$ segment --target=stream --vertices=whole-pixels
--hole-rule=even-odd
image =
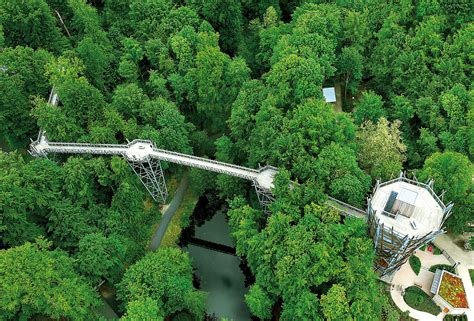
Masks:
[[[185,245],[183,249],[189,252],[192,260],[196,275],[200,282],[201,289],[209,293],[207,303],[207,311],[208,315],[213,315],[219,319],[226,318],[236,321],[242,321],[251,320],[250,313],[244,299],[247,289],[244,284],[244,275],[239,266],[241,260],[236,256],[207,248],[200,247],[186,242],[186,236],[234,248],[236,247],[230,236],[230,228],[226,220],[225,208],[221,204],[211,204],[205,195],[199,201],[194,211],[191,221],[192,226],[185,231],[183,240]]]

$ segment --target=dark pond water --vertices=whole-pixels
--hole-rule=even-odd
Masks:
[[[246,320],[251,320],[250,313],[244,301],[244,296],[247,292],[244,282],[244,276],[238,265],[242,262],[238,257],[213,250],[196,246],[191,244],[186,244],[183,248],[188,251],[192,259],[196,275],[200,282],[201,289],[209,293],[207,304],[208,314],[217,316],[219,318],[227,318],[235,321]],[[183,242],[186,243],[185,238],[191,236],[200,239],[233,247],[236,247],[230,236],[230,229],[225,217],[225,209],[218,203],[211,204],[215,201],[211,195],[210,199],[202,198],[198,204],[193,215],[193,220],[194,228],[189,229],[183,233]]]

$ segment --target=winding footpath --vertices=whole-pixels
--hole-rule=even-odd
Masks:
[[[178,187],[173,198],[162,215],[162,217],[158,227],[152,237],[152,240],[149,247],[150,250],[154,251],[158,249],[165,234],[168,226],[170,222],[180,205],[183,199],[185,193],[188,187],[188,182],[189,180],[188,175],[188,171],[185,171]]]

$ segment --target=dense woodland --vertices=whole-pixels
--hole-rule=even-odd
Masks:
[[[283,320],[397,320],[400,316],[385,297],[372,269],[373,249],[363,221],[342,218],[323,204],[327,194],[362,208],[376,179],[388,180],[403,171],[424,181],[433,177],[437,193],[445,191],[444,202],[455,202],[454,212],[446,225],[456,235],[466,230],[474,215],[473,171],[474,149],[474,110],[472,84],[474,33],[472,2],[460,0],[381,1],[377,0],[262,0],[4,0],[0,2],[0,145],[0,264],[0,320],[24,320],[36,317],[76,320],[98,319],[94,309],[101,304],[96,287],[103,279],[115,286],[125,320],[168,320],[184,312],[191,321],[204,319],[206,294],[194,287],[191,260],[180,248],[163,248],[147,254],[153,224],[160,220],[159,211],[125,161],[118,157],[74,156],[55,155],[49,159],[34,159],[26,153],[29,141],[43,128],[51,140],[100,143],[123,143],[136,138],[151,139],[157,147],[256,168],[267,163],[280,168],[269,218],[263,214],[247,181],[225,176],[193,171],[195,190],[214,189],[231,206],[228,215],[238,254],[246,260],[255,280],[245,298],[252,315],[263,320],[278,316]],[[341,84],[343,113],[323,101],[322,87]],[[52,86],[62,100],[57,107],[46,103]],[[177,165],[162,164],[168,178],[182,171]],[[300,183],[289,189],[290,181]]]

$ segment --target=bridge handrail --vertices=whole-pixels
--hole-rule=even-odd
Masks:
[[[47,152],[53,152],[57,151],[66,152],[85,152],[94,154],[98,154],[102,153],[107,154],[121,154],[126,155],[128,149],[136,143],[144,143],[154,146],[150,140],[136,139],[126,144],[101,144],[81,143],[59,142],[50,142],[44,136],[44,140],[42,143],[43,132],[41,132],[37,141],[32,144],[37,145],[42,144],[43,149]],[[195,167],[212,170],[213,165],[218,165],[227,169],[228,171],[233,173],[232,175],[251,180],[255,180],[260,172],[263,168],[258,170],[241,166],[210,159],[182,153],[156,148],[152,148],[153,152],[148,155],[148,157],[155,157],[161,159],[165,154],[170,158],[162,160],[172,162],[174,157],[179,157],[190,164],[199,165]],[[234,169],[244,173],[241,173],[231,170]],[[202,165],[192,161],[202,162]],[[215,168],[217,172],[222,172],[222,171]],[[153,153],[162,154],[160,155],[154,155]]]
[[[260,171],[258,170],[241,166],[227,163],[214,160],[206,158],[194,156],[192,155],[175,152],[156,148],[153,148],[153,151],[170,155],[176,156],[183,157],[195,160],[202,161],[214,164],[237,169],[257,174]]]
[[[412,180],[404,177],[400,177],[393,179],[379,184],[379,187],[385,186],[392,183],[396,182],[401,181],[411,184],[412,184],[425,188],[431,195],[442,209],[446,208],[445,204],[440,199],[438,196],[428,184],[423,183],[416,180]]]
[[[363,215],[366,215],[366,212],[358,208],[346,203],[336,199],[330,196],[328,196],[328,199],[337,203],[343,206],[351,209]]]
[[[126,150],[128,147],[127,145],[113,144],[100,144],[80,143],[73,143],[53,142],[48,142],[48,146],[57,147],[82,147],[103,148],[124,149]]]

